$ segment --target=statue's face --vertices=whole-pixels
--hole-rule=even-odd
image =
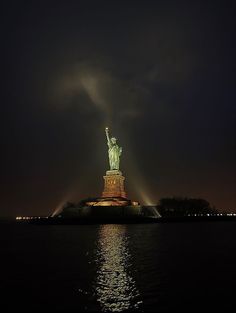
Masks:
[[[112,143],[115,144],[116,144],[116,138],[112,137],[111,140]]]

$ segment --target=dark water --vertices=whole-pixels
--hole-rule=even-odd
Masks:
[[[233,311],[236,307],[236,222],[200,222],[198,223],[183,223],[128,225],[41,226],[20,224],[0,224],[1,257],[0,294],[1,299],[0,306],[4,306],[6,311],[66,312],[91,311],[142,311],[172,312],[186,311],[199,312]]]

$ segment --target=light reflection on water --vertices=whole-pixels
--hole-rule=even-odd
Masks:
[[[97,275],[95,283],[95,293],[102,310],[105,311],[119,312],[130,309],[137,309],[140,305],[142,301],[140,301],[139,293],[136,287],[135,281],[130,274],[129,269],[131,265],[131,256],[128,247],[128,239],[125,225],[107,225],[100,225],[99,235],[96,253],[96,260],[98,267]]]

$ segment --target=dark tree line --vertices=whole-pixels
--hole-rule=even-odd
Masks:
[[[211,207],[209,202],[203,199],[187,198],[178,197],[175,197],[171,198],[163,198],[159,200],[158,209],[159,213],[164,217],[165,215],[166,217],[173,216],[184,216],[196,214],[210,214],[217,213],[217,210],[215,208]]]

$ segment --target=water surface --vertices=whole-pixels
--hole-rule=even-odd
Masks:
[[[111,312],[140,311],[175,312],[184,311],[199,312],[234,311],[236,303],[235,299],[236,281],[236,242],[236,222],[199,222],[191,223],[142,224],[132,225],[97,225],[43,226],[20,224],[0,224],[1,262],[2,275],[0,280],[1,296],[1,304],[9,312],[33,311],[38,312],[57,312],[100,311]]]

